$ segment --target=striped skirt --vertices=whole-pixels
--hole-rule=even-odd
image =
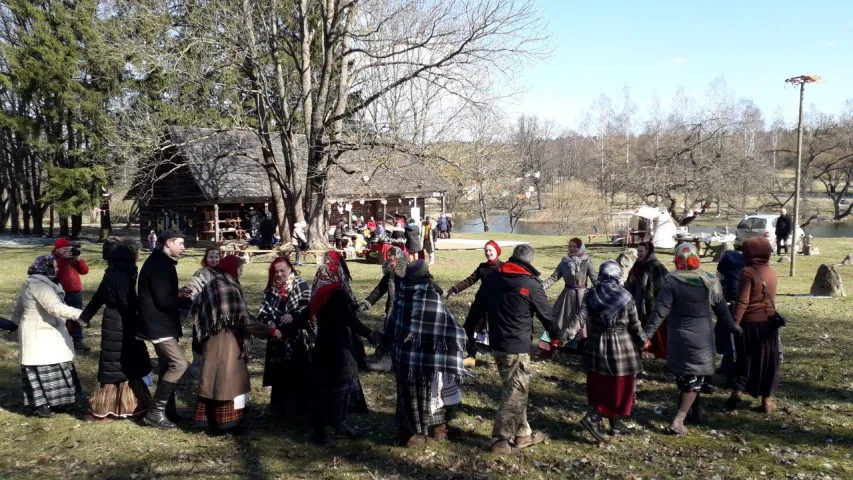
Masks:
[[[57,364],[33,366],[22,365],[21,370],[24,405],[37,408],[46,405],[53,407],[74,404],[78,393],[83,391],[73,363],[69,361]]]
[[[107,417],[122,418],[134,417],[146,412],[151,404],[151,394],[143,379],[139,378],[125,382],[117,383],[99,383],[93,392],[89,400],[90,414],[94,417],[102,419]]]
[[[420,378],[409,379],[406,375],[397,374],[397,403],[395,415],[395,423],[398,428],[406,430],[414,434],[429,435],[431,427],[446,423],[445,408],[439,408],[431,413],[432,389],[432,380]]]

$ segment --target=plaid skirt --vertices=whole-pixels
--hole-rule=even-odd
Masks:
[[[198,396],[194,419],[197,423],[206,421],[210,430],[217,431],[227,430],[239,426],[245,409],[236,409],[235,404],[233,400],[221,401],[208,399]]]
[[[432,394],[432,380],[420,378],[409,379],[407,375],[397,375],[397,400],[395,418],[395,423],[398,428],[404,429],[416,434],[429,435],[430,427],[445,423],[445,408],[439,408],[434,413],[430,413],[430,405]]]
[[[77,394],[83,391],[73,362],[69,361],[57,364],[33,366],[22,365],[21,369],[24,405],[35,407],[46,405],[54,407],[75,403]]]
[[[146,412],[151,404],[151,394],[142,377],[125,382],[117,383],[99,383],[89,399],[90,414],[97,418],[115,417],[122,418],[137,416]]]

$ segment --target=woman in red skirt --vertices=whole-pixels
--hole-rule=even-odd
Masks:
[[[619,435],[629,432],[622,418],[631,416],[635,387],[635,376],[642,371],[641,352],[648,340],[642,329],[632,295],[622,286],[622,269],[615,261],[607,261],[600,266],[597,284],[586,292],[579,312],[568,326],[568,335],[571,339],[584,325],[587,330],[587,339],[584,350],[584,364],[587,371],[587,395],[590,409],[580,423],[598,442],[605,441],[601,424],[603,416],[610,420],[610,435]]]

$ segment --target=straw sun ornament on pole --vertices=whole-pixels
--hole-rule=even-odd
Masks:
[[[810,74],[787,78],[785,82],[789,84],[799,86],[800,91],[798,121],[797,158],[795,187],[793,230],[792,236],[793,240],[793,248],[789,248],[791,257],[789,276],[795,276],[796,272],[797,248],[799,222],[800,206],[801,174],[802,154],[803,124],[803,114],[804,92],[805,85],[809,83],[816,83],[822,81],[821,76]]]

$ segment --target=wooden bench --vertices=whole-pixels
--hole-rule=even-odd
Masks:
[[[322,255],[326,253],[326,250],[304,250],[300,252],[302,259],[305,259],[309,255],[314,257],[314,262],[318,263]],[[293,262],[293,259],[295,252],[294,250],[287,250],[282,253],[289,261]]]

